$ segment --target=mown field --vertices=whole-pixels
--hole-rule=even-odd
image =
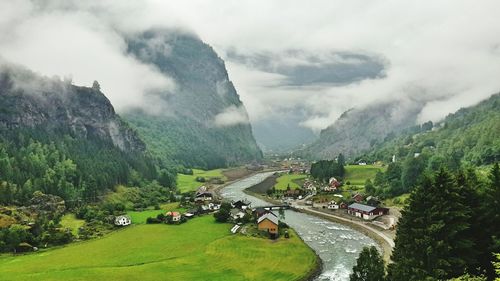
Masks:
[[[220,178],[225,181],[226,179],[222,172],[222,169],[218,169],[205,171],[206,170],[193,169],[193,175],[178,174],[177,179],[177,184],[178,188],[182,193],[196,190],[196,189],[201,186],[205,184],[196,181],[196,177],[204,177],[207,182],[212,178]]]
[[[175,203],[171,203],[160,205],[161,209],[159,210],[155,210],[133,211],[128,211],[127,214],[130,217],[133,224],[145,224],[148,217],[155,217],[159,214],[163,213],[164,214],[169,211],[174,211],[185,212],[186,210],[182,208],[179,208],[179,203],[177,202],[173,202]]]
[[[275,188],[278,190],[286,190],[289,185],[291,189],[298,189],[302,188],[301,184],[300,183],[307,178],[307,175],[301,174],[285,174],[277,178]]]
[[[364,186],[367,179],[373,180],[378,171],[384,171],[385,169],[384,167],[371,165],[362,166],[360,165],[346,165],[345,168],[345,172],[344,183],[349,181],[351,185],[357,185]]]
[[[72,244],[61,248],[20,256],[4,255],[0,257],[0,280],[298,280],[304,277],[316,262],[316,255],[294,234],[291,239],[281,239],[277,241],[229,234],[229,224],[217,224],[211,215],[191,220],[181,225],[167,225],[163,224],[130,226],[99,239]]]

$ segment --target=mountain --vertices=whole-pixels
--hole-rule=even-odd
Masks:
[[[164,161],[172,159],[177,163],[187,166],[203,168],[214,168],[261,160],[262,154],[254,139],[246,111],[227,73],[224,62],[211,47],[195,36],[177,31],[156,29],[131,36],[127,39],[128,52],[143,63],[153,66],[163,74],[174,81],[176,87],[172,90],[160,90],[156,93],[151,94],[148,102],[161,109],[155,112],[142,108],[127,111],[123,115],[139,132],[152,152]]]
[[[368,161],[382,160],[389,163],[394,155],[397,162],[402,162],[405,158],[417,156],[426,158],[431,170],[435,170],[444,163],[450,169],[456,169],[463,163],[476,166],[491,164],[500,161],[500,92],[474,106],[463,108],[454,113],[449,115],[442,121],[437,124],[430,122],[425,123],[421,126],[416,126],[408,128],[399,134],[387,139],[373,147],[369,152],[358,157]]]
[[[334,159],[340,152],[348,157],[352,157],[368,150],[375,144],[382,141],[383,139],[408,127],[416,124],[418,115],[422,108],[423,103],[417,102],[409,102],[393,101],[370,105],[364,108],[355,108],[344,112],[334,124],[321,131],[319,139],[304,149],[298,152],[301,155],[312,158],[321,159]]]
[[[146,146],[133,129],[115,113],[113,106],[100,90],[97,81],[92,88],[74,86],[71,82],[43,77],[20,67],[9,65],[1,65],[0,73],[0,181],[6,185],[8,190],[17,190],[27,196],[38,190],[60,196],[67,200],[84,197],[95,197],[103,190],[113,188],[116,184],[128,182],[134,170],[145,178],[156,178],[156,169],[152,159],[146,152]],[[20,196],[18,202],[26,199]]]

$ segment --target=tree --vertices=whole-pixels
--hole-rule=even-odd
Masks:
[[[215,218],[217,222],[221,222],[222,223],[227,222],[230,216],[230,214],[229,210],[225,208],[221,208],[218,212],[214,213],[214,218]]]
[[[92,87],[92,89],[99,91],[100,91],[101,88],[99,82],[96,80],[94,80]]]
[[[416,188],[409,198],[409,203],[402,212],[402,217],[398,224],[398,230],[392,257],[393,263],[388,266],[388,279],[394,281],[405,280],[412,281],[446,279],[462,275],[469,264],[469,254],[472,253],[475,245],[468,235],[472,211],[467,204],[468,198],[464,197],[464,192],[447,171],[441,169],[433,178],[425,177],[421,185]]]
[[[384,270],[384,263],[381,256],[378,251],[374,246],[369,247],[364,247],[357,260],[357,264],[353,268],[353,272],[350,276],[350,281],[383,281],[385,273]]]

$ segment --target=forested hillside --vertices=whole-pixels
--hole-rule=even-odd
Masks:
[[[443,167],[456,172],[462,167],[475,167],[492,164],[500,161],[500,94],[496,94],[475,106],[458,110],[457,112],[446,117],[443,121],[436,125],[431,122],[427,122],[420,126],[416,126],[406,129],[400,136],[392,135],[388,137],[380,144],[375,146],[371,152],[360,156],[356,159],[371,162],[380,161],[390,163],[385,174],[380,173],[372,184],[368,185],[368,192],[390,197],[410,192],[422,179],[423,173],[436,171]]]
[[[155,105],[161,108],[160,112],[150,112],[141,107],[127,112],[123,115],[138,131],[152,152],[166,162],[172,159],[182,165],[209,169],[259,160],[263,157],[253,137],[247,114],[232,83],[229,79],[224,63],[210,46],[204,43],[193,35],[166,30],[154,30],[131,36],[128,40],[128,52],[143,62],[154,66],[175,82],[175,90],[157,93],[154,97],[158,99]]]
[[[114,188],[116,184],[129,182],[133,177],[151,180],[157,177],[157,169],[153,160],[146,151],[144,144],[133,130],[115,113],[112,105],[100,90],[97,82],[90,88],[74,86],[70,82],[41,77],[27,70],[14,66],[3,66],[0,75],[0,204],[26,204],[36,190],[45,193],[60,196],[69,203],[79,200],[84,201],[92,201],[105,190]],[[174,184],[173,180],[168,184]]]

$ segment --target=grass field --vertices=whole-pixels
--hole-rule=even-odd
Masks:
[[[206,170],[193,169],[193,175],[178,174],[177,179],[177,184],[178,188],[182,193],[196,190],[196,189],[205,184],[196,181],[196,177],[204,177],[207,181],[211,178],[220,178],[225,181],[226,177],[222,173],[222,169],[218,169],[205,171]]]
[[[349,181],[351,185],[357,185],[364,186],[367,179],[373,180],[378,171],[384,171],[385,169],[384,167],[369,165],[364,166],[358,165],[349,165],[345,167],[345,175],[344,182]]]
[[[62,217],[60,223],[62,226],[62,227],[71,229],[73,235],[77,235],[78,233],[78,229],[84,225],[85,221],[80,219],[77,219],[74,214],[70,214],[72,213],[68,214],[67,214]]]
[[[285,174],[281,176],[277,178],[277,182],[275,186],[276,190],[286,190],[288,185],[289,185],[291,189],[299,189],[303,187],[297,183],[307,178],[307,175],[299,174]]]
[[[171,211],[176,210],[184,213],[185,209],[179,208],[179,204],[177,201],[176,203],[162,204],[160,210],[156,210],[134,211],[128,211],[127,213],[130,217],[133,225],[134,224],[145,224],[148,217],[156,217],[158,214],[168,212],[166,211]]]
[[[2,280],[300,280],[316,263],[316,255],[295,235],[288,239],[270,240],[229,234],[229,224],[217,224],[211,215],[191,220],[183,225],[137,225],[128,227],[99,239],[72,244],[65,247],[22,256],[0,255],[0,275]]]

